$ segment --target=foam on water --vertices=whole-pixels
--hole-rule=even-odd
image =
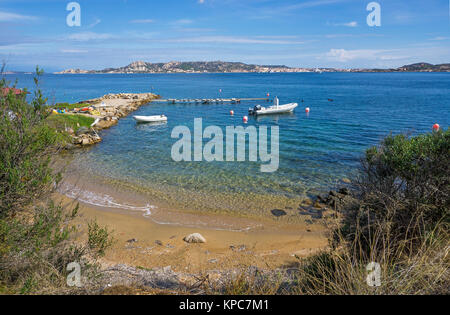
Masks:
[[[144,206],[136,206],[125,203],[121,203],[117,201],[111,196],[107,194],[104,194],[86,190],[76,187],[69,187],[67,185],[59,191],[71,199],[77,200],[83,203],[95,206],[107,208],[111,208],[127,210],[144,212],[144,216],[148,218],[152,214],[151,210],[156,209],[156,206],[148,204]]]

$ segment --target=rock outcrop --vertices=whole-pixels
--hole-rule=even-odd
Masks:
[[[326,195],[318,195],[314,201],[308,198],[303,201],[300,205],[298,209],[300,215],[309,217],[310,222],[321,219],[336,218],[340,216],[340,213],[357,200],[351,195],[351,191],[345,186],[337,191],[331,191]]]
[[[88,132],[88,133],[81,134],[73,137],[73,144],[83,146],[87,146],[95,144],[101,142],[102,139],[95,133]]]
[[[68,133],[72,135],[73,143],[77,146],[89,146],[102,141],[101,137],[96,133],[98,131],[109,128],[117,124],[120,118],[126,117],[132,112],[136,111],[139,107],[152,101],[159,98],[159,96],[152,93],[143,93],[139,94],[129,93],[121,93],[117,94],[108,94],[96,99],[88,100],[80,102],[81,103],[90,105],[90,107],[82,111],[82,109],[75,109],[73,113],[80,115],[87,115],[96,119],[97,123],[92,128],[81,127],[74,133]]]

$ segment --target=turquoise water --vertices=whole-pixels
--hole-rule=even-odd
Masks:
[[[322,191],[339,184],[343,177],[350,177],[356,172],[360,158],[367,147],[377,144],[386,134],[404,132],[421,133],[430,131],[433,124],[437,123],[446,128],[450,121],[450,73],[334,73],[306,74],[188,74],[124,75],[47,75],[43,77],[42,87],[51,101],[76,102],[110,93],[129,92],[154,92],[165,98],[228,98],[265,97],[266,93],[279,97],[281,103],[298,102],[299,106],[294,114],[273,116],[256,119],[250,117],[249,126],[280,126],[280,166],[276,173],[263,173],[259,172],[260,162],[174,162],[171,158],[171,148],[177,139],[171,139],[172,128],[179,125],[186,125],[193,131],[194,118],[203,118],[203,126],[216,125],[224,130],[227,125],[242,125],[242,118],[256,102],[245,102],[234,105],[229,104],[207,105],[154,103],[140,108],[135,115],[150,115],[165,114],[170,119],[165,126],[137,125],[131,116],[120,120],[119,125],[101,133],[104,142],[83,153],[81,167],[89,175],[141,190],[156,202],[160,200],[185,208],[209,211],[216,210],[259,214],[259,210]],[[31,76],[8,76],[18,78],[19,86],[31,86]],[[304,111],[305,107],[312,108],[308,116]],[[235,115],[230,117],[229,110],[234,110]]]

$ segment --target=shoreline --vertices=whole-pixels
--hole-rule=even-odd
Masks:
[[[79,234],[81,238],[86,238],[86,226],[82,222],[95,219],[99,224],[107,226],[114,231],[115,243],[113,247],[102,260],[103,267],[108,267],[119,264],[124,264],[138,268],[163,268],[169,266],[175,271],[181,272],[199,273],[214,269],[234,269],[244,266],[255,266],[259,268],[272,269],[281,268],[296,263],[299,257],[305,257],[327,247],[326,229],[320,225],[306,226],[302,229],[295,227],[274,230],[263,228],[257,230],[243,231],[218,230],[205,227],[190,227],[167,224],[158,224],[139,213],[117,209],[101,209],[81,203],[80,208],[81,221],[79,221],[81,228]],[[200,233],[207,241],[203,244],[189,244],[183,241],[184,237],[193,233]],[[76,201],[60,194],[55,194],[54,200],[60,202],[65,206],[71,207],[75,205]]]
[[[217,206],[199,207],[197,203],[202,201],[196,201],[194,194],[186,201],[189,205],[170,199],[170,195],[176,194],[176,191],[169,191],[163,190],[152,192],[137,189],[133,186],[120,185],[119,183],[106,182],[94,176],[89,177],[81,176],[78,170],[69,170],[58,188],[58,193],[70,199],[76,200],[88,207],[101,211],[119,212],[125,214],[136,214],[156,224],[161,225],[177,226],[193,228],[205,228],[210,230],[240,232],[257,231],[262,230],[280,232],[298,229],[303,230],[314,228],[322,224],[324,220],[334,216],[334,212],[326,204],[321,204],[321,209],[315,211],[324,211],[323,215],[319,218],[312,213],[304,213],[315,207],[313,200],[307,197],[290,200],[289,205],[280,200],[258,212],[251,211],[241,212],[237,210],[228,212],[222,211]],[[245,208],[252,209],[251,205],[247,204]],[[276,212],[282,212],[281,216]]]

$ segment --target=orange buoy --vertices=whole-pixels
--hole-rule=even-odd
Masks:
[[[234,115],[234,111],[232,109],[230,112],[230,115]]]
[[[435,131],[439,131],[440,129],[440,125],[436,123],[437,124],[434,124],[432,128],[434,132]]]
[[[243,122],[246,123],[248,122],[248,117],[246,116],[243,117]]]
[[[308,113],[310,112],[310,108],[308,106],[306,109],[305,107],[305,112]]]
[[[270,95],[270,93],[267,93],[267,97],[271,96]]]

